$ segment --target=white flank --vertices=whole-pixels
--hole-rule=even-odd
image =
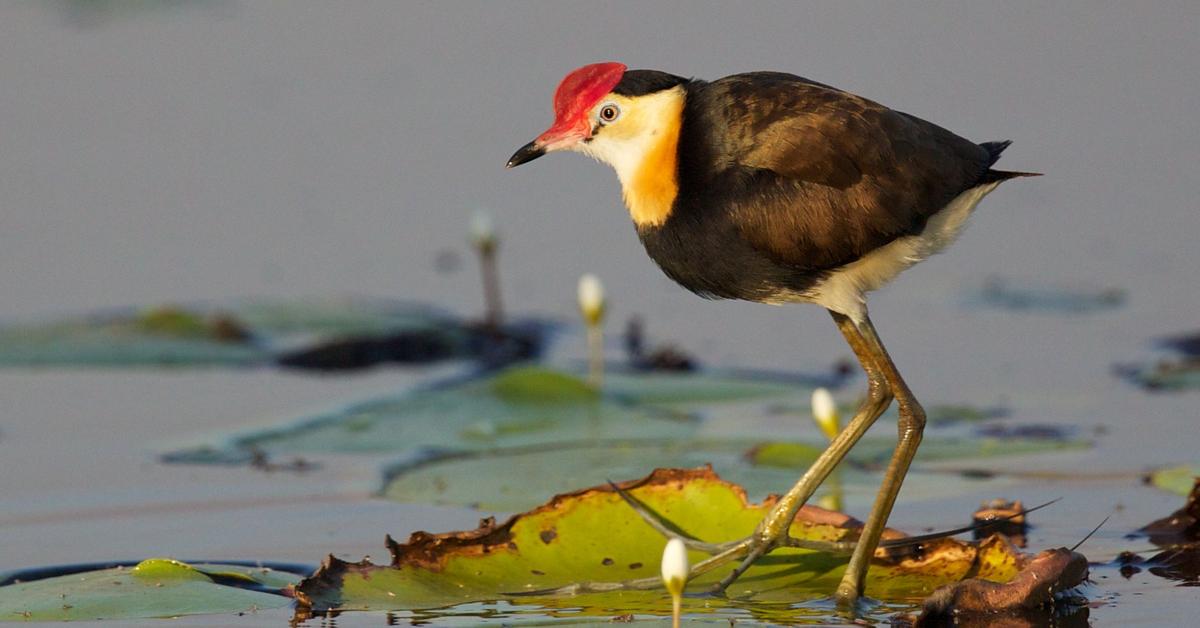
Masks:
[[[980,200],[998,186],[998,181],[972,188],[962,193],[929,219],[924,230],[920,234],[900,238],[833,272],[804,295],[782,295],[780,301],[798,300],[814,302],[828,309],[844,314],[856,322],[862,321],[866,315],[865,294],[881,287],[907,268],[942,250],[958,237],[967,219]]]

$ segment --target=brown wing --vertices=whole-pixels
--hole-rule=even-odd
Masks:
[[[921,231],[927,219],[960,193],[975,185],[994,160],[984,148],[937,126],[854,95],[788,74],[754,73],[730,76],[705,86],[704,98],[723,111],[719,132],[724,144],[716,152],[726,156],[726,175],[738,179],[743,192],[729,201],[731,216],[749,245],[778,262],[802,269],[826,269],[846,264],[901,236]]]

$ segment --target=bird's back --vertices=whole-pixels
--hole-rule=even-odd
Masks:
[[[938,126],[849,93],[790,74],[759,72],[734,75],[709,83],[689,82],[678,151],[679,193],[669,219],[659,227],[639,230],[648,251],[668,273],[687,288],[709,296],[758,300],[779,289],[801,291],[830,272],[855,261],[901,237],[921,233],[929,219],[966,190],[1006,175],[989,170],[1007,143],[976,144]],[[707,261],[702,247],[722,246],[708,253],[721,259]],[[737,268],[716,268],[722,259]]]

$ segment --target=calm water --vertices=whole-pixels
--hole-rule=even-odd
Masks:
[[[1061,463],[1088,470],[1132,470],[1198,459],[1197,395],[1149,395],[1113,380],[1112,363],[1148,357],[1149,338],[1196,328],[1200,217],[1193,189],[1200,152],[1200,6],[1193,1],[1103,6],[1094,2],[948,5],[932,10],[874,3],[800,4],[483,3],[143,2],[44,0],[0,3],[0,316],[12,319],[105,307],[251,295],[366,294],[420,299],[470,314],[479,308],[477,278],[464,241],[467,216],[473,208],[490,208],[501,229],[505,297],[513,310],[572,318],[575,280],[586,271],[601,275],[612,297],[612,329],[633,312],[645,316],[651,336],[690,348],[710,364],[817,370],[851,354],[819,308],[700,302],[662,276],[639,248],[611,172],[576,156],[559,156],[506,173],[504,159],[550,123],[550,95],[561,74],[583,63],[606,59],[708,78],[751,69],[782,69],[834,84],[928,119],[976,140],[1013,139],[1001,167],[1045,172],[1044,178],[1009,183],[985,201],[960,242],[874,297],[873,316],[913,388],[927,401],[1009,405],[1015,420],[1108,429],[1096,449]],[[324,471],[301,477],[155,464],[156,452],[219,432],[273,422],[424,381],[439,373],[385,370],[360,376],[318,378],[272,372],[120,372],[0,371],[0,569],[157,555],[315,562],[328,551],[350,558],[382,553],[382,534],[474,526],[478,512],[370,501],[376,471],[369,460],[329,460]],[[1063,496],[1063,507],[1040,514],[1033,546],[1071,545],[1107,513],[1114,518],[1089,548],[1098,560],[1127,545],[1120,535],[1176,508],[1180,500],[1127,482],[1027,486],[1016,495],[1029,502]],[[993,275],[1044,283],[1122,288],[1129,296],[1124,308],[1085,316],[1026,315],[964,306],[964,298]],[[1098,623],[1162,625],[1200,609],[1197,596],[1152,583],[1141,594],[1092,612]],[[892,522],[900,528],[956,523],[985,496],[898,505]],[[464,270],[439,274],[433,260],[449,251],[464,257]],[[558,348],[559,357],[578,357],[583,342],[571,335]]]

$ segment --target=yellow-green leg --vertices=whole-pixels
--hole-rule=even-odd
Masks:
[[[722,592],[748,569],[758,558],[779,546],[786,537],[791,523],[800,509],[889,405],[893,398],[892,389],[884,371],[877,366],[876,355],[871,345],[850,318],[838,313],[830,312],[864,369],[868,382],[867,395],[853,418],[792,488],[782,496],[752,534],[747,552],[741,563],[714,587],[715,591]],[[878,534],[869,548],[872,552],[878,541]],[[853,555],[862,553],[861,542]]]
[[[861,322],[853,323],[868,353],[897,401],[899,413],[899,440],[870,514],[836,593],[839,603],[848,607],[853,605],[863,593],[866,573],[904,479],[921,441],[926,420],[925,413],[898,372],[869,319],[865,315]]]

